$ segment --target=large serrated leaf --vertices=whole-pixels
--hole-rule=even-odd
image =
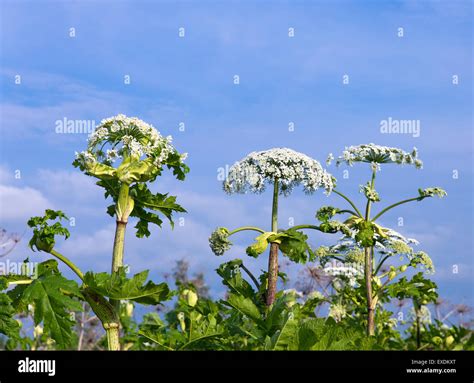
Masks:
[[[242,296],[233,294],[229,294],[229,295],[225,303],[232,307],[253,320],[258,323],[262,322],[261,321],[261,314],[258,308],[250,298],[246,298]]]
[[[95,274],[91,272],[85,273],[84,282],[91,290],[115,300],[131,300],[142,304],[151,305],[155,305],[165,300],[169,299],[172,295],[166,283],[156,284],[151,281],[145,283],[148,277],[148,270],[136,274],[130,279],[126,277],[126,272],[122,269],[117,273],[112,275],[107,273],[99,273]]]
[[[12,305],[12,301],[6,294],[0,293],[0,334],[6,335],[13,344],[19,337],[19,333],[20,327],[18,322],[14,319],[15,311]]]
[[[56,263],[49,261],[40,264],[39,268],[40,272],[38,278],[33,280],[31,284],[27,285],[19,285],[7,293],[12,300],[13,305],[17,311],[24,311],[31,304],[34,308],[34,323],[37,325],[42,322],[45,330],[56,343],[57,347],[61,349],[66,349],[73,346],[74,338],[72,327],[75,324],[71,317],[70,313],[76,311],[82,311],[82,306],[76,298],[81,298],[82,295],[76,282],[65,278],[57,272]]]

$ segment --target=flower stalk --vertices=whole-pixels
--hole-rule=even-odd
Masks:
[[[275,242],[270,243],[270,250],[268,266],[268,285],[266,297],[266,305],[271,306],[275,300],[276,292],[277,288],[278,272],[278,259],[279,245]],[[279,183],[278,179],[274,179],[274,184],[273,193],[272,210],[271,231],[276,233],[278,229],[278,205]]]
[[[118,274],[121,268],[123,268],[124,248],[125,235],[129,214],[132,212],[134,204],[132,199],[129,194],[129,185],[125,183],[122,183],[119,193],[119,197],[116,206],[116,226],[112,258],[112,264],[111,271],[112,275]],[[120,350],[120,323],[118,321],[109,323],[104,327],[106,331],[109,348],[109,350]],[[120,307],[120,300],[112,300],[111,298],[110,302],[115,311],[119,313]]]
[[[368,314],[367,319],[367,335],[371,336],[375,335],[375,309],[374,305],[372,288],[373,268],[373,256],[374,250],[373,246],[371,247],[364,247],[364,272],[366,288],[367,304],[367,310]],[[370,222],[370,218],[371,208],[372,203],[371,199],[367,198],[367,202],[366,206],[365,217],[366,222]],[[376,175],[376,169],[372,169],[372,175],[370,185],[371,190],[374,190],[375,179]]]

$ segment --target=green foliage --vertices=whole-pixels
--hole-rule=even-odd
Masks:
[[[277,235],[280,242],[280,249],[284,255],[294,262],[299,263],[305,263],[309,261],[313,261],[316,257],[307,242],[308,236],[303,233],[293,229],[289,229]]]
[[[236,259],[220,265],[216,271],[218,275],[222,278],[224,284],[229,288],[230,292],[241,296],[247,298],[255,298],[255,292],[251,285],[243,278],[239,268],[242,266],[242,260]]]
[[[147,305],[155,305],[169,299],[172,295],[166,283],[155,284],[151,281],[145,283],[148,277],[148,270],[135,274],[131,279],[127,278],[125,270],[121,268],[118,273],[111,274],[105,273],[95,273],[89,272],[84,275],[84,282],[88,288],[103,296],[116,300],[128,300]]]
[[[321,232],[328,233],[335,233],[340,232],[347,236],[351,236],[351,230],[346,224],[336,220],[331,220],[336,214],[340,214],[343,212],[339,209],[331,206],[325,206],[321,208],[316,212],[316,217],[320,222],[319,228]]]
[[[18,322],[14,318],[15,310],[13,306],[12,307],[12,302],[8,295],[0,292],[0,334],[6,335],[9,339],[7,346],[9,348],[14,348],[20,336],[19,332],[20,326]]]
[[[437,286],[434,282],[424,277],[422,271],[413,276],[411,280],[409,280],[405,277],[403,277],[396,283],[389,285],[387,289],[389,296],[399,299],[405,299],[409,298],[414,299],[424,305],[425,305],[431,302],[435,302],[438,297]]]
[[[249,256],[256,258],[261,254],[267,249],[269,243],[268,241],[269,237],[273,236],[276,233],[270,232],[266,232],[262,234],[261,234],[255,238],[255,243],[247,247],[246,252]]]
[[[322,206],[316,213],[316,218],[321,222],[327,222],[333,217],[337,214],[340,213],[340,209],[332,206]]]
[[[181,288],[179,292],[179,298],[173,310],[165,314],[167,324],[155,313],[150,313],[145,315],[142,323],[140,324],[138,334],[141,338],[142,347],[146,349],[171,350],[203,350],[222,349],[225,341],[223,319],[221,315],[217,304],[208,299],[200,298],[192,305],[190,305],[184,293],[186,289]]]
[[[375,232],[373,223],[363,220],[357,225],[357,232],[355,236],[355,240],[363,247],[371,247],[375,245]]]
[[[29,247],[35,252],[35,248],[40,251],[50,252],[53,248],[55,244],[55,235],[62,235],[67,239],[70,234],[68,230],[62,226],[60,221],[63,219],[67,220],[68,219],[63,212],[47,209],[44,216],[40,217],[38,216],[30,218],[27,224],[31,228],[33,228],[33,236],[29,243]],[[52,225],[47,222],[55,220],[59,220]]]
[[[247,255],[256,258],[265,251],[270,243],[277,243],[282,253],[292,261],[298,263],[305,263],[314,260],[315,256],[307,242],[308,236],[297,230],[291,229],[290,229],[276,233],[272,232],[266,232],[255,238],[256,242],[249,246],[246,250]]]
[[[174,226],[173,213],[185,213],[186,211],[183,207],[176,203],[177,197],[166,194],[156,193],[151,192],[146,183],[138,183],[131,186],[129,192],[130,197],[134,202],[133,209],[129,216],[137,218],[137,222],[135,226],[137,238],[150,237],[149,224],[151,223],[161,227],[163,222],[159,214],[165,216],[172,227]],[[108,206],[107,213],[113,217],[116,213],[116,207],[118,202],[120,186],[120,181],[114,180],[101,180],[96,183],[105,189],[105,198],[111,197],[115,203]]]
[[[74,281],[66,279],[59,273],[56,261],[51,260],[38,264],[38,277],[32,280],[30,284],[22,284],[17,286],[12,290],[8,292],[12,306],[16,312],[24,312],[31,304],[34,308],[34,323],[37,325],[43,322],[44,326],[44,330],[56,343],[56,347],[62,349],[66,349],[71,347],[74,341],[74,334],[72,330],[74,321],[70,314],[74,311],[81,311],[82,307],[78,300],[82,298],[79,287]]]

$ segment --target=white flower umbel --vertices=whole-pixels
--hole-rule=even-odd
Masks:
[[[359,265],[349,266],[341,264],[342,265],[325,265],[324,272],[328,275],[334,278],[338,278],[345,282],[346,280],[351,286],[355,286],[357,284],[357,280],[363,277],[363,269]]]
[[[280,191],[285,195],[289,195],[294,187],[301,184],[305,192],[311,193],[320,188],[324,188],[328,194],[334,186],[332,175],[324,170],[320,163],[306,155],[287,148],[275,148],[269,150],[251,153],[240,161],[235,163],[230,169],[227,177],[224,183],[224,189],[228,194],[237,193],[245,193],[248,191],[255,193],[263,192],[268,183],[273,184],[275,179],[278,179],[280,186]]]
[[[336,166],[340,166],[343,162],[350,166],[351,166],[356,162],[363,162],[372,164],[372,165],[375,170],[379,170],[379,164],[385,164],[390,163],[414,165],[417,169],[421,169],[423,165],[422,161],[418,157],[417,149],[415,147],[410,153],[398,148],[382,146],[371,143],[369,144],[362,144],[362,145],[346,147],[341,156],[336,158]],[[331,152],[328,157],[327,162],[330,163],[335,158]]]
[[[97,162],[109,165],[116,160],[124,156],[130,156],[136,159],[140,159],[143,157],[152,158],[154,165],[158,167],[162,166],[170,157],[177,154],[176,150],[171,144],[172,140],[172,136],[164,137],[151,125],[135,117],[128,117],[120,113],[119,115],[102,120],[100,124],[96,129],[89,137],[87,150],[80,153],[76,153],[76,159],[84,166]],[[186,158],[186,154],[181,154],[176,157],[182,162]],[[108,144],[109,148],[105,148]]]

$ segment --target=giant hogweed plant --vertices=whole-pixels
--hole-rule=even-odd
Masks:
[[[377,305],[390,291],[389,283],[398,275],[406,271],[408,266],[423,266],[430,272],[433,268],[432,262],[427,254],[421,251],[415,251],[411,246],[415,241],[406,239],[392,230],[379,225],[379,220],[384,214],[401,205],[413,202],[418,202],[434,196],[441,197],[446,196],[446,192],[437,186],[419,190],[417,195],[391,204],[373,214],[373,207],[380,202],[381,198],[375,188],[376,175],[384,164],[413,165],[418,169],[422,169],[422,163],[415,148],[412,152],[406,152],[398,148],[387,147],[372,144],[348,147],[336,161],[336,165],[346,164],[351,166],[355,163],[365,163],[369,164],[371,172],[370,180],[359,188],[366,199],[365,207],[359,209],[351,199],[336,188],[332,192],[343,198],[350,206],[349,210],[343,210],[330,206],[319,209],[316,216],[320,223],[319,228],[325,232],[340,232],[344,234],[349,242],[341,243],[334,247],[319,249],[319,254],[325,258],[331,257],[338,260],[349,261],[353,258],[363,264],[364,286],[367,321],[367,334],[371,336],[375,334],[375,317]],[[383,269],[387,261],[394,258],[395,254],[403,255],[409,258],[409,263],[396,267],[392,265],[388,270]],[[339,214],[350,214],[343,223],[332,218]],[[331,153],[328,158],[328,165],[334,158]]]
[[[278,258],[279,250],[292,261],[303,263],[314,259],[314,254],[306,242],[308,237],[299,231],[300,227],[283,230],[279,230],[278,223],[278,205],[280,195],[289,196],[294,187],[301,185],[306,193],[312,193],[318,189],[323,187],[328,194],[333,188],[333,177],[325,171],[319,162],[304,154],[285,148],[275,148],[269,150],[251,153],[231,167],[223,186],[225,192],[229,194],[250,192],[255,193],[262,193],[267,185],[271,185],[273,190],[270,231],[258,227],[244,226],[231,230],[223,227],[217,228],[212,234],[209,239],[211,249],[217,256],[222,255],[231,247],[230,236],[243,231],[254,231],[259,234],[256,238],[256,242],[248,247],[246,251],[247,255],[257,258],[270,246],[267,276],[265,282],[266,287],[264,295],[267,307],[274,303],[277,290],[277,280],[279,275]]]
[[[386,238],[381,238],[374,246],[374,253],[376,260],[376,267],[373,273],[373,299],[378,313],[375,317],[376,333],[381,344],[387,343],[388,339],[394,336],[393,327],[397,325],[397,320],[387,308],[386,304],[391,304],[393,299],[402,300],[412,300],[415,308],[423,307],[437,299],[437,286],[430,280],[423,275],[434,273],[434,266],[431,259],[425,252],[415,250],[414,246],[418,244],[416,240],[407,238],[392,230],[386,230]],[[365,277],[365,250],[350,236],[345,236],[332,246],[322,246],[315,251],[326,274],[330,276],[333,293],[328,300],[331,304],[329,314],[339,321],[343,320],[354,324],[365,322],[367,313]],[[410,280],[406,277],[410,271],[417,272]]]
[[[183,162],[186,156],[178,152],[171,144],[171,137],[164,137],[152,126],[138,119],[120,115],[103,120],[89,138],[87,150],[76,154],[73,164],[87,175],[97,179],[97,185],[105,189],[105,198],[110,197],[114,203],[107,208],[107,213],[115,218],[116,227],[112,253],[111,273],[82,272],[71,260],[56,250],[56,236],[69,237],[69,232],[60,222],[68,218],[60,211],[46,210],[44,217],[33,217],[27,222],[34,232],[29,244],[32,249],[50,254],[70,268],[81,281],[80,287],[75,281],[64,278],[59,271],[57,261],[52,259],[40,264],[35,278],[26,278],[10,275],[0,277],[0,288],[4,290],[11,285],[17,286],[6,293],[0,293],[0,332],[10,337],[10,347],[18,340],[18,326],[12,318],[12,314],[24,311],[29,305],[34,307],[34,324],[44,323],[44,332],[56,342],[57,348],[70,348],[75,339],[71,329],[74,323],[68,312],[82,310],[81,300],[87,301],[101,322],[106,332],[108,348],[112,350],[120,350],[120,301],[125,300],[147,305],[155,305],[170,298],[171,293],[166,283],[156,284],[147,280],[148,270],[136,274],[128,279],[124,264],[124,241],[127,224],[130,217],[136,218],[136,237],[150,236],[149,224],[162,225],[161,214],[173,224],[172,213],[185,211],[176,201],[176,197],[153,192],[147,187],[161,175],[165,167],[172,170],[177,179],[183,180],[189,169]]]

